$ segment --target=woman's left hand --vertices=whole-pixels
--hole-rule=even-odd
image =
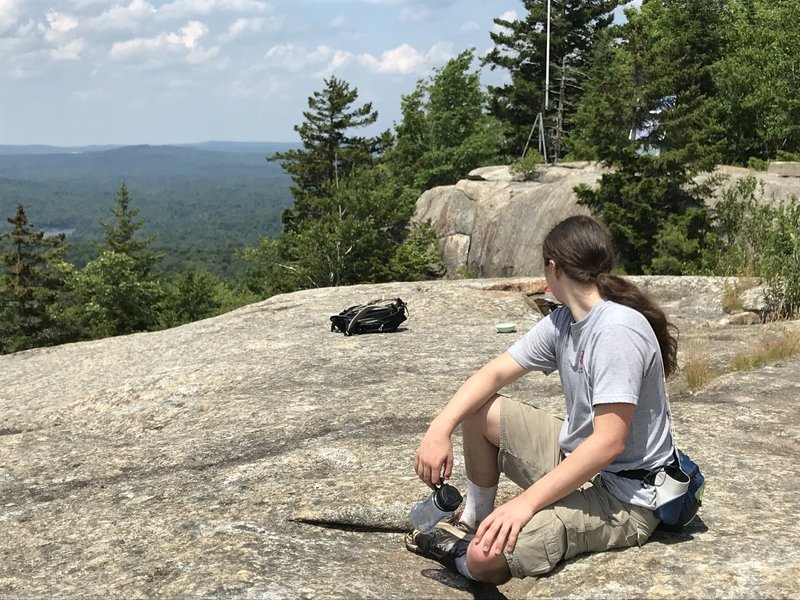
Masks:
[[[509,553],[513,551],[519,534],[522,529],[533,517],[536,511],[526,500],[523,496],[518,496],[497,508],[481,522],[473,541],[477,546],[481,546],[484,553],[501,554],[505,548]]]

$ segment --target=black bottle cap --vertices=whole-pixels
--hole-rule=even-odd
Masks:
[[[458,489],[451,485],[445,483],[437,487],[434,498],[436,504],[441,510],[449,512],[454,510],[462,503],[462,496],[458,490]]]

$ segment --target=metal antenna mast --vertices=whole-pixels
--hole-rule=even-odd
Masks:
[[[539,127],[538,144],[539,150],[543,157],[546,164],[548,162],[545,136],[544,121],[544,114],[541,110],[537,115],[527,140],[522,154],[522,158],[526,156],[530,141],[537,126]],[[550,59],[550,32],[551,10],[551,0],[547,0],[546,42],[545,88],[544,91],[544,111],[548,109],[549,105],[549,81]]]

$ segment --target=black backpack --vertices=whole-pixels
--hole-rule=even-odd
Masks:
[[[381,299],[373,300],[365,304],[351,306],[337,315],[331,316],[331,332],[338,331],[348,336],[358,334],[395,331],[399,325],[407,319],[408,312],[405,302],[398,298],[388,303]]]

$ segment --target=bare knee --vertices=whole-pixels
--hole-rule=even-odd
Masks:
[[[499,395],[495,394],[477,411],[467,417],[462,423],[462,430],[466,436],[479,434],[495,446],[499,447],[500,413],[501,404]]]
[[[503,554],[495,555],[492,551],[486,552],[480,547],[470,544],[467,554],[467,566],[473,578],[479,581],[499,585],[505,583],[511,579],[511,573],[506,560]]]

